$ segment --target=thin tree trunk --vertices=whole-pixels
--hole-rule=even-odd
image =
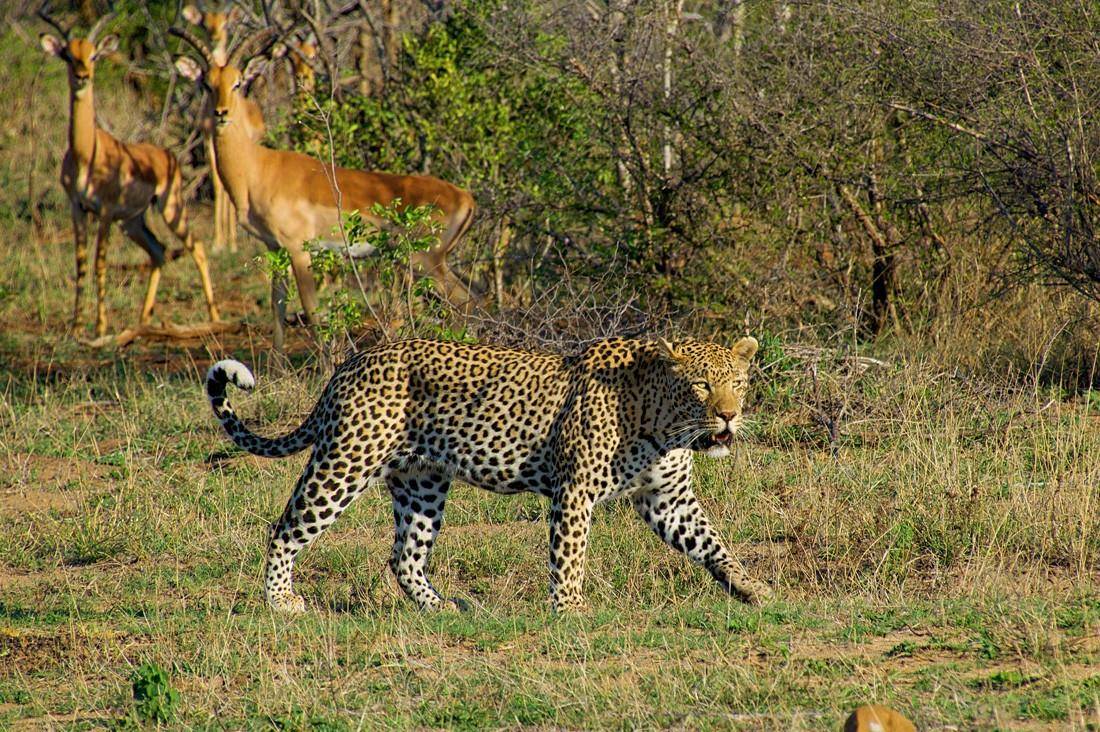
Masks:
[[[667,9],[666,39],[663,70],[664,74],[663,84],[666,107],[671,103],[672,85],[673,47],[682,17],[684,0],[670,0]],[[666,180],[670,177],[672,165],[672,131],[670,126],[666,121],[663,131],[664,138],[663,153],[663,161],[664,175]]]
[[[385,51],[387,63],[387,73],[392,74],[398,60],[400,49],[400,42],[398,31],[401,20],[397,0],[381,0],[383,19],[383,44]]]
[[[610,0],[608,18],[610,34],[613,46],[613,51],[610,61],[610,70],[612,92],[616,100],[622,100],[622,79],[624,68],[626,51],[625,46],[626,0]],[[634,183],[630,170],[626,162],[630,154],[630,147],[625,130],[620,124],[618,132],[618,143],[615,150],[616,168],[620,186],[628,197],[634,193]]]
[[[874,253],[875,257],[873,264],[873,278],[880,278],[885,291],[882,302],[884,318],[887,314],[891,319],[896,330],[900,330],[900,324],[897,301],[896,266],[896,253],[900,248],[902,237],[887,211],[879,186],[879,172],[885,168],[884,141],[886,137],[886,120],[882,119],[882,129],[873,144],[872,168],[867,181],[868,195],[878,228],[886,245]],[[878,272],[874,271],[874,266],[878,266]],[[880,322],[879,330],[884,326]]]
[[[744,34],[745,9],[744,0],[722,0],[715,25],[715,32],[720,42],[731,45],[735,56],[739,57],[743,46]]]
[[[944,238],[936,231],[926,194],[920,182],[919,177],[913,174],[914,167],[905,132],[903,116],[906,113],[895,108],[891,111],[888,124],[893,135],[897,152],[906,172],[912,176],[912,183],[917,202],[917,211],[924,247],[931,250],[939,259],[938,272],[934,279],[936,291],[932,296],[930,305],[934,311],[939,311],[949,300],[948,284],[951,280],[952,266],[952,254]]]
[[[497,308],[502,308],[504,303],[504,261],[506,253],[510,245],[513,233],[509,216],[505,214],[502,218],[499,225],[499,235],[493,250],[492,260],[494,292]]]
[[[365,96],[373,96],[381,92],[383,87],[384,75],[379,53],[378,42],[374,32],[370,25],[364,22],[359,27],[357,35],[356,54],[356,62],[359,75],[359,92]]]
[[[872,310],[869,330],[876,336],[880,334],[888,319],[892,319],[897,326],[897,315],[893,300],[895,287],[896,265],[887,236],[849,188],[841,184],[838,191],[845,203],[864,229],[871,243],[872,253],[872,276],[871,280],[872,298]]]

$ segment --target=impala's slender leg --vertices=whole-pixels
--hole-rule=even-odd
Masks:
[[[199,272],[203,292],[211,322],[218,322],[220,319],[213,293],[204,246],[201,240],[195,239],[189,228],[185,210],[181,198],[181,184],[178,179],[164,198],[164,204],[161,212],[165,221],[174,234],[183,241]]]
[[[76,266],[75,299],[70,329],[74,336],[79,334],[80,327],[81,303],[83,288],[83,283],[87,267],[87,253],[86,249],[87,223],[88,214],[77,203],[71,203],[71,212],[74,235]]]
[[[285,273],[272,273],[272,293],[271,298],[274,317],[273,346],[276,351],[283,352],[285,343],[285,329],[287,286]]]
[[[319,305],[316,290],[316,284],[310,269],[311,258],[309,253],[299,243],[296,247],[287,247],[291,258],[291,266],[297,286],[299,296],[307,324],[316,325],[316,315]]]
[[[108,214],[104,213],[100,215],[95,252],[95,273],[97,304],[97,310],[95,332],[97,337],[102,336],[106,333],[107,323],[106,288],[107,250],[109,242],[111,219]]]
[[[216,157],[213,134],[207,133],[204,142],[206,150],[207,160],[209,161],[211,182],[214,194],[214,207],[213,220],[214,224],[213,245],[213,252],[221,252],[225,247],[224,218],[224,209],[226,197],[224,187],[217,171]]]
[[[150,323],[152,319],[152,313],[155,306],[155,301],[161,275],[162,267],[153,263],[151,268],[143,303],[140,319],[140,325],[146,325]]]
[[[185,232],[185,245],[189,251],[199,272],[203,291],[207,306],[210,322],[220,322],[220,315],[215,302],[204,246],[201,240],[195,240],[189,230]]]
[[[238,253],[237,228],[237,210],[231,198],[226,191],[225,200],[225,204],[226,220],[225,225],[228,236],[229,249],[231,253]]]
[[[468,230],[472,222],[474,210],[473,205],[468,205],[449,218],[449,224],[441,236],[439,246],[423,254],[419,263],[435,281],[445,299],[453,306],[461,308],[468,306],[476,299],[469,284],[449,267],[447,258]]]
[[[122,223],[122,227],[127,236],[145,250],[150,258],[151,269],[140,314],[140,325],[146,325],[151,321],[162,268],[165,262],[165,248],[155,237],[145,222],[144,216],[139,214]]]

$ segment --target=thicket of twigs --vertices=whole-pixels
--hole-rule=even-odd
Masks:
[[[317,83],[311,98],[290,96],[289,70],[279,67],[254,90],[269,117],[269,144],[296,147],[353,167],[429,173],[470,188],[480,206],[476,224],[456,264],[476,279],[494,305],[482,326],[502,337],[538,312],[540,329],[556,321],[573,339],[670,321],[704,333],[739,328],[777,332],[795,328],[869,341],[884,336],[935,344],[972,363],[1032,363],[1040,356],[1071,382],[1091,381],[1091,302],[1100,299],[1100,246],[1094,233],[1100,197],[1094,159],[1100,140],[1095,114],[1100,86],[1095,44],[1100,10],[1076,0],[1035,3],[687,0],[541,2],[387,0],[381,3],[290,0],[247,5],[254,20],[272,16],[318,38]],[[153,135],[191,155],[201,197],[201,153],[191,115],[171,112],[194,101],[194,90],[173,77],[169,61],[178,48],[162,31],[176,18],[176,4],[121,1],[113,4],[130,53],[130,75],[148,88]],[[989,332],[982,349],[943,333]],[[90,16],[107,8],[95,0],[72,6]]]

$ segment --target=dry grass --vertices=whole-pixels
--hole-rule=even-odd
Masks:
[[[46,244],[31,237],[17,152],[5,160],[0,222],[9,243],[0,282],[0,690],[0,727],[82,728],[139,724],[131,678],[144,663],[165,669],[180,699],[171,724],[182,727],[375,728],[649,727],[767,729],[834,729],[853,706],[874,700],[901,709],[923,729],[1093,729],[1100,723],[1100,406],[1094,392],[1069,393],[1053,385],[1052,370],[1025,367],[1066,346],[1066,304],[1053,297],[1001,308],[988,322],[1021,335],[1000,357],[990,339],[946,335],[938,344],[896,342],[872,353],[882,364],[852,360],[868,354],[835,346],[795,349],[790,337],[767,337],[755,388],[755,418],[733,460],[698,462],[697,489],[722,533],[758,575],[775,583],[780,600],[755,610],[722,597],[707,575],[661,545],[623,504],[598,510],[589,558],[587,617],[559,618],[546,611],[546,504],[532,497],[505,498],[457,487],[433,564],[440,589],[471,601],[470,613],[424,616],[400,596],[385,568],[391,521],[387,498],[377,491],[364,496],[301,560],[299,583],[314,609],[301,619],[272,615],[259,600],[265,527],[278,515],[304,458],[265,462],[229,450],[200,393],[199,376],[211,357],[232,354],[257,366],[260,389],[237,400],[241,412],[276,432],[306,412],[321,382],[308,368],[287,371],[269,363],[265,285],[246,255],[214,257],[214,282],[227,316],[244,320],[246,329],[223,340],[178,345],[140,343],[123,352],[89,351],[61,337],[70,310],[70,248],[51,168]],[[112,323],[131,323],[142,288],[141,253],[118,236],[112,260]],[[174,323],[203,317],[196,277],[186,260],[167,267],[158,315]],[[64,89],[60,69],[52,67],[43,82],[56,109]],[[201,231],[208,212],[194,210]],[[1001,317],[1016,312],[1015,330]]]
[[[590,616],[558,619],[545,611],[545,504],[533,498],[502,498],[458,487],[433,565],[442,590],[469,599],[474,609],[462,615],[421,616],[396,590],[384,566],[390,540],[388,500],[378,490],[365,496],[302,560],[299,577],[314,610],[303,619],[271,615],[258,598],[266,524],[279,512],[303,458],[271,463],[230,452],[206,410],[194,375],[113,366],[31,388],[17,376],[6,400],[4,506],[0,535],[2,598],[0,713],[13,725],[95,724],[132,715],[130,676],[145,661],[167,669],[182,698],[176,719],[185,726],[401,727],[566,726],[681,726],[815,729],[841,719],[846,708],[870,699],[894,704],[926,727],[1079,728],[1096,719],[1098,631],[1096,463],[1081,458],[1100,447],[1096,416],[1074,405],[1030,415],[1028,396],[997,402],[1018,425],[988,430],[974,402],[939,397],[948,405],[928,414],[930,395],[897,396],[912,416],[844,437],[836,458],[812,435],[792,435],[791,411],[758,413],[757,424],[732,461],[700,460],[698,488],[721,530],[758,574],[776,582],[782,600],[753,610],[721,597],[707,576],[659,544],[623,504],[598,511],[589,561]],[[302,405],[317,385],[262,378],[258,393],[239,400],[242,413],[286,424],[295,416],[274,405]]]

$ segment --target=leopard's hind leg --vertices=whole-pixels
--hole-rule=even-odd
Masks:
[[[292,612],[305,611],[304,599],[293,592],[292,579],[293,566],[297,554],[316,539],[350,504],[372,481],[380,479],[381,471],[377,463],[357,451],[353,457],[341,455],[330,440],[323,445],[318,443],[279,521],[273,526],[270,538],[265,575],[265,595],[268,602],[274,609]]]
[[[385,478],[392,495],[395,525],[395,539],[389,565],[403,591],[423,609],[458,608],[453,601],[445,600],[432,585],[427,576],[427,566],[434,543],[441,526],[446,497],[451,485],[451,479],[436,471],[427,470],[411,472],[390,472]]]

